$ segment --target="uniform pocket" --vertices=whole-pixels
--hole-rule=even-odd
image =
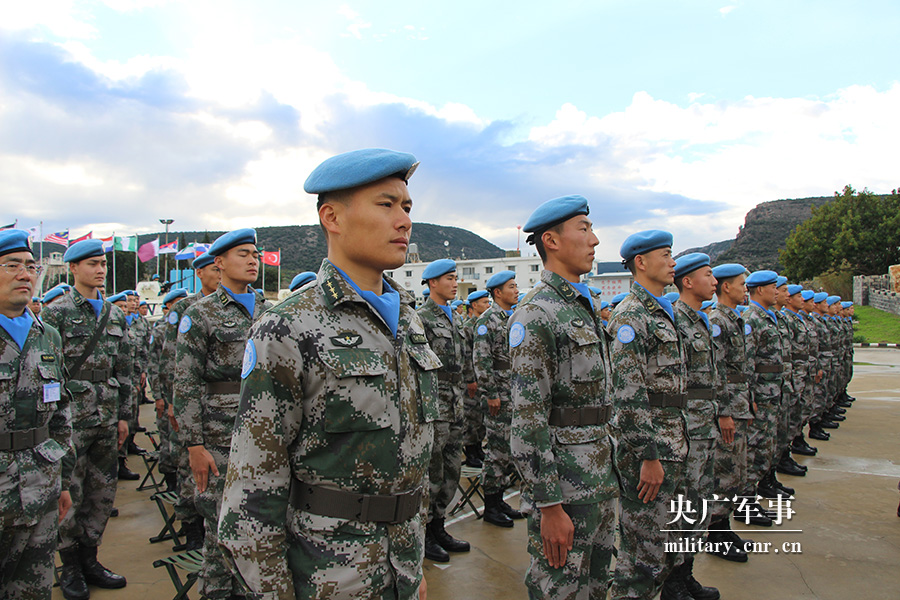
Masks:
[[[385,376],[389,370],[381,354],[371,350],[359,348],[347,348],[323,351],[319,353],[319,357],[326,367],[328,372],[325,405],[325,431],[334,433],[377,430],[389,427],[391,422],[388,406],[389,394],[386,388]]]
[[[415,371],[417,379],[420,417],[420,422],[431,422],[439,419],[439,394],[437,370],[442,366],[440,359],[427,345],[413,344],[408,347],[409,354],[412,359],[412,367]]]
[[[58,366],[46,364],[38,364],[37,368],[40,378],[41,391],[38,395],[37,411],[49,411],[53,410],[58,402],[44,402],[45,392],[43,386],[56,383],[61,385],[61,374]],[[59,395],[63,393],[60,388]]]
[[[66,455],[67,450],[54,439],[48,439],[34,448],[36,452],[50,463],[55,463],[61,460]]]

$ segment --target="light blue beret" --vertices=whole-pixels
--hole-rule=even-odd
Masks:
[[[706,300],[708,301],[703,301],[701,304],[701,310],[705,310],[708,308],[712,307],[715,303],[715,302],[711,300]]]
[[[660,248],[671,247],[673,243],[673,237],[671,233],[660,230],[647,230],[632,234],[624,241],[620,249],[620,254],[625,261],[631,260],[637,255],[646,253]]]
[[[524,292],[520,292],[517,297],[517,301],[520,302],[524,298],[526,294]]]
[[[471,303],[475,301],[488,296],[488,291],[484,290],[479,290],[470,293],[467,297],[467,302]]]
[[[508,270],[504,270],[492,275],[487,281],[485,286],[488,291],[503,285],[512,279],[514,279],[516,275],[514,271]]]
[[[804,301],[808,301],[809,300],[814,299],[815,293],[814,291],[810,290],[804,290],[800,293]]]
[[[428,297],[430,296],[430,290],[431,289],[427,288],[423,290],[423,296],[427,298]]]
[[[316,273],[309,271],[300,273],[293,278],[289,286],[289,290],[294,291],[303,286],[309,282],[315,280],[317,276]]]
[[[64,254],[63,258],[64,262],[76,262],[93,257],[104,256],[103,242],[99,239],[88,239],[77,242],[68,248]]]
[[[126,294],[122,292],[106,298],[107,301],[113,303],[126,300]]]
[[[841,304],[842,308],[848,308],[853,305],[853,302],[851,301],[843,301],[839,304]]]
[[[602,290],[596,287],[592,286],[588,286],[588,289],[593,293],[597,295],[602,295]]]
[[[779,275],[776,279],[776,287],[780,287],[786,284],[787,282],[787,278]]]
[[[424,283],[428,280],[440,277],[456,270],[456,263],[451,259],[438,259],[427,265],[423,272],[422,281]]]
[[[607,301],[601,301],[600,308],[601,311],[610,307],[610,303]]]
[[[136,291],[134,290],[126,290],[122,292],[123,295],[128,296],[136,296],[138,295]]]
[[[830,306],[840,301],[841,297],[837,295],[832,295],[827,297],[826,301],[827,301],[828,306]]]
[[[813,300],[816,304],[820,303],[826,300],[827,300],[828,296],[827,292],[819,292],[814,294]]]
[[[777,279],[777,273],[770,270],[760,270],[752,273],[746,278],[746,284],[748,288],[758,287],[776,283]]]
[[[16,252],[32,252],[29,242],[29,235],[27,231],[16,229],[0,230],[0,256]]]
[[[589,215],[588,201],[581,195],[569,195],[548,200],[535,209],[527,221],[523,229],[526,233],[530,233],[526,240],[529,243],[534,244],[534,235],[542,232],[577,215]]]
[[[142,300],[139,302],[139,306],[147,306],[148,304],[146,300]]]
[[[668,293],[663,296],[666,299],[670,302],[673,303],[678,300],[680,296],[679,292],[675,291],[677,292],[672,292]]]
[[[454,300],[450,305],[452,309],[454,309],[458,308],[458,306],[464,303],[462,300]]]
[[[65,283],[61,283],[54,287],[57,288],[64,290],[63,291],[67,292],[71,290],[71,285]]]
[[[64,295],[65,291],[60,287],[56,287],[46,292],[42,299],[42,303],[46,304],[59,297]]]
[[[798,293],[802,292],[803,289],[801,285],[797,284],[790,284],[792,285],[788,285],[787,289],[789,296],[792,296]]]
[[[738,276],[746,272],[746,268],[742,265],[734,263],[727,263],[715,266],[712,271],[714,277],[718,280],[720,280]]]
[[[304,183],[304,190],[311,194],[320,194],[348,189],[375,182],[390,176],[397,176],[407,183],[419,164],[413,155],[386,149],[370,148],[343,153],[327,159],[314,169]]]
[[[178,288],[173,290],[172,290],[164,296],[163,301],[164,305],[169,303],[181,297],[185,297],[189,294],[185,288]]]
[[[678,279],[700,268],[710,264],[710,258],[706,253],[692,253],[682,256],[676,260],[675,271],[675,278]]]
[[[216,257],[207,252],[205,252],[193,259],[192,266],[193,269],[200,269],[210,265],[214,263]]]
[[[630,292],[625,292],[627,293],[621,293],[614,296],[611,301],[611,305],[614,306],[618,304],[624,300]]]
[[[40,298],[33,296],[32,298],[32,302],[40,302]]]
[[[257,244],[257,238],[255,230],[251,228],[245,228],[232,231],[224,234],[215,240],[208,250],[208,254],[214,257],[219,256],[236,246],[246,244]]]

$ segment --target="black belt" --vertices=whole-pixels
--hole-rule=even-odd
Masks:
[[[33,448],[49,438],[49,426],[46,425],[41,427],[31,429],[9,432],[0,432],[0,451],[13,451]]]
[[[108,380],[111,376],[112,373],[110,369],[83,369],[75,373],[75,374],[71,379],[76,380],[80,380],[92,382],[99,382]]]
[[[710,387],[699,387],[695,388],[688,388],[687,393],[687,399],[700,399],[711,400],[715,399],[715,390]]]
[[[290,501],[294,508],[322,516],[366,522],[400,523],[409,520],[421,510],[422,491],[419,489],[395,495],[380,495],[360,494],[308,484],[294,479],[291,486]]]
[[[757,365],[755,369],[756,373],[782,373],[784,369],[783,365]]]
[[[549,424],[555,426],[578,426],[601,425],[608,423],[612,412],[611,404],[599,407],[593,406],[589,407],[573,408],[552,408],[549,417]]]
[[[441,370],[437,372],[439,381],[447,382],[452,383],[459,383],[461,380],[461,373],[452,373]]]
[[[206,386],[207,393],[212,394],[239,394],[241,390],[241,381],[219,381],[217,382],[208,382]]]
[[[511,364],[509,360],[493,360],[493,367],[494,371],[510,370]]]
[[[732,372],[727,374],[726,379],[728,383],[745,383],[747,380],[746,375],[743,373]]]
[[[810,355],[806,354],[792,354],[791,356],[792,360],[796,361],[801,360],[808,360]]]
[[[685,408],[687,403],[687,394],[648,393],[648,397],[650,406],[657,407],[670,407]]]

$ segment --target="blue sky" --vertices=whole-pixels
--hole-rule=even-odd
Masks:
[[[314,199],[301,191],[304,178],[319,161],[334,153],[371,145],[413,152],[422,163],[411,183],[415,220],[467,227],[503,247],[516,246],[516,229],[541,201],[578,192],[588,197],[600,242],[598,260],[615,259],[620,242],[633,230],[661,227],[674,231],[676,250],[733,237],[748,210],[762,201],[833,193],[847,184],[888,193],[894,186],[900,83],[893,40],[900,29],[900,6],[896,2],[642,1],[472,2],[170,2],[163,0],[52,0],[0,6],[0,185],[4,198],[0,220],[28,227],[43,219],[46,231],[70,228],[74,237],[90,229],[101,234],[157,231],[159,217],[174,218],[176,230],[315,223]]]

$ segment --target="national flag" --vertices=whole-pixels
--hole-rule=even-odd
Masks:
[[[39,241],[41,236],[40,235],[40,226],[36,226],[27,229],[29,235],[29,239],[33,241]]]
[[[204,253],[208,251],[212,244],[194,244],[194,248],[195,256],[199,256]]]
[[[271,252],[263,251],[263,262],[265,265],[276,266],[280,266],[280,251],[275,252]]]
[[[161,254],[177,254],[178,250],[178,241],[177,239],[172,242],[166,244],[160,245],[158,253]]]
[[[54,243],[65,246],[68,246],[68,230],[65,231],[54,233],[48,235],[44,237],[43,241],[46,242]]]
[[[13,229],[17,227],[17,221],[16,221],[12,224],[11,224],[0,227],[0,231],[1,230]]]
[[[146,262],[159,254],[159,237],[150,242],[141,245],[137,253],[141,262]]]
[[[138,248],[138,240],[137,236],[116,236],[114,239],[114,246],[116,250],[131,252],[136,252]]]
[[[71,241],[71,245],[81,241],[89,239],[92,239],[92,232],[88,232],[87,234],[83,236]]]
[[[104,252],[109,252],[113,249],[114,241],[113,235],[107,238],[99,238],[103,244],[103,248]]]
[[[176,253],[175,260],[191,260],[196,257],[195,250],[195,245],[192,243],[187,246]]]

